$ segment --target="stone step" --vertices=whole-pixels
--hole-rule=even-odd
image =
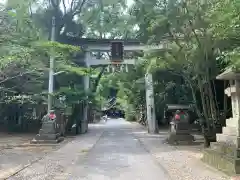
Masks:
[[[223,134],[216,134],[216,138],[217,142],[222,142],[228,144],[235,145],[236,147],[238,141],[238,144],[240,142],[240,138],[236,136],[232,136]]]
[[[34,144],[56,144],[61,142],[65,139],[62,137],[57,138],[59,139],[53,140],[38,140],[34,139],[29,143]]]
[[[230,118],[226,120],[226,127],[238,127],[238,119],[234,118]]]
[[[222,134],[233,136],[236,136],[239,131],[237,128],[233,127],[226,126],[228,127],[223,127],[222,131],[223,129]]]
[[[203,153],[203,156],[202,161],[225,173],[229,175],[231,175],[240,174],[240,159],[235,157],[229,157],[215,151],[216,150],[210,149],[205,149]]]
[[[170,144],[176,144],[186,142],[186,144],[191,144],[194,140],[194,136],[193,136],[190,134],[182,134],[170,133],[167,139],[167,142]]]
[[[211,142],[210,147],[211,149],[216,151],[217,152],[230,157],[236,157],[240,158],[240,149],[233,145],[225,144],[227,143],[215,142]]]
[[[56,134],[37,134],[35,138],[37,140],[54,140],[59,138],[60,136],[60,134],[58,133]]]

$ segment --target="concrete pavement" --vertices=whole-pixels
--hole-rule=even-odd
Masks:
[[[160,180],[170,180],[175,179],[179,180],[183,178],[186,180],[192,179],[199,180],[225,180],[226,176],[220,173],[202,165],[201,163],[191,169],[200,168],[200,171],[196,171],[190,172],[187,163],[183,162],[185,169],[174,170],[175,167],[181,168],[181,160],[185,160],[184,156],[181,157],[180,161],[175,162],[179,157],[179,152],[173,152],[172,148],[162,143],[160,139],[154,143],[149,136],[144,135],[144,130],[140,128],[140,126],[129,123],[123,120],[117,119],[119,120],[110,120],[106,123],[94,125],[90,127],[89,133],[78,137],[74,140],[56,151],[49,154],[39,161],[27,167],[18,173],[7,179],[10,180],[93,180]],[[201,173],[204,169],[204,173],[200,175],[193,174],[197,172]],[[159,146],[164,146],[165,148],[158,151]],[[180,163],[177,166],[173,163]],[[178,175],[177,173],[182,173],[182,175]],[[173,153],[174,157],[170,154]],[[192,166],[195,164],[189,164]]]

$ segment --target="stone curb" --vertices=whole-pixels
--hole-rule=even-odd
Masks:
[[[42,157],[34,160],[33,160],[29,163],[28,164],[19,166],[15,168],[14,169],[7,172],[3,173],[0,174],[0,179],[6,180],[11,177],[17,174],[17,173],[30,166],[34,163],[39,161],[44,158],[44,157],[46,154]]]
[[[12,145],[0,146],[0,149],[9,149],[19,147],[35,147],[50,146],[58,146],[61,144],[21,144],[17,145]]]
[[[29,143],[18,144],[14,144],[0,145],[0,150],[5,149],[9,149],[19,147],[45,147],[54,146],[58,146],[66,143],[67,142],[72,141],[76,137],[78,136],[68,136],[68,137],[64,139],[65,140],[59,143],[49,144],[51,143],[39,144],[33,144],[29,142]]]

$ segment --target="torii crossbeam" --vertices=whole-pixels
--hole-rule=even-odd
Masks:
[[[124,51],[127,52],[145,51],[154,50],[164,50],[168,48],[166,44],[164,41],[160,43],[155,43],[155,45],[145,45],[138,40],[128,39],[101,39],[81,38],[77,38],[70,37],[62,43],[67,43],[72,45],[79,46],[87,53],[90,52],[110,52],[111,50],[111,42],[123,42],[124,46]],[[96,65],[104,65],[111,64],[111,61],[106,59],[98,59],[94,57],[88,56],[87,59],[85,57],[85,61],[87,64],[87,66]],[[135,64],[135,59],[127,59],[120,63],[121,64]]]

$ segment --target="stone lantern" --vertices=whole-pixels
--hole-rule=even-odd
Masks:
[[[60,135],[57,131],[58,127],[56,126],[58,125],[56,121],[56,116],[53,110],[52,110],[42,118],[43,123],[42,121],[42,126],[39,132],[31,142],[33,144],[53,144],[58,143],[64,140],[64,138],[60,136]]]
[[[229,97],[231,97],[232,113],[232,117],[226,120],[226,127],[223,127],[221,134],[216,134],[216,142],[212,142],[210,145],[210,148],[204,150],[203,161],[228,174],[239,174],[240,172],[240,134],[240,121],[239,117],[240,97],[240,73],[236,73],[231,68],[216,77],[220,80],[225,80],[230,82],[230,87],[225,89],[225,94]]]

